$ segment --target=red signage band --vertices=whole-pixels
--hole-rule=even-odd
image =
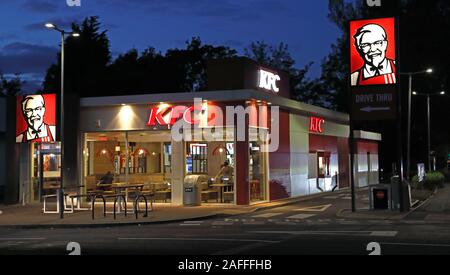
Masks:
[[[324,132],[323,125],[325,124],[325,120],[321,118],[315,117],[310,117],[310,132],[317,133],[322,133]]]

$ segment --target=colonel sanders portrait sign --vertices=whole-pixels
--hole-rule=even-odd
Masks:
[[[382,18],[384,19],[359,20],[350,22],[351,74],[351,86],[384,85],[391,85],[397,83],[396,74],[396,50],[395,27],[395,18]]]
[[[44,95],[35,95],[21,96],[17,97],[16,108],[16,143],[36,142],[40,143],[47,142],[56,142],[56,94],[46,94]]]

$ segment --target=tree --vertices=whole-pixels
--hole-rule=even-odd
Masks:
[[[291,98],[296,100],[310,104],[325,107],[329,107],[332,99],[331,94],[324,90],[320,79],[308,79],[307,74],[314,63],[311,62],[300,69],[295,68],[295,62],[291,55],[287,44],[281,43],[275,47],[270,45],[263,41],[252,42],[249,47],[244,50],[246,56],[261,64],[263,64],[288,73],[290,77]]]
[[[80,96],[89,96],[92,92],[99,93],[104,89],[103,85],[107,66],[111,61],[111,57],[109,41],[107,37],[107,31],[101,31],[101,24],[98,17],[89,17],[84,20],[81,25],[76,24],[72,24],[72,30],[81,34],[79,38],[67,37],[65,41],[65,91],[69,94],[76,94]],[[61,66],[60,58],[61,54],[59,52],[57,63],[51,66],[47,71],[43,86],[45,92],[59,93],[61,74],[60,76]]]
[[[15,96],[21,94],[22,92],[22,86],[26,83],[21,80],[20,75],[16,74],[15,77],[9,80],[1,73],[0,74],[0,95],[11,95]]]
[[[215,59],[225,59],[235,57],[237,53],[237,51],[228,47],[223,46],[203,45],[199,37],[193,37],[190,41],[186,41],[186,49],[172,49],[167,51],[166,56],[168,62],[172,64],[177,64],[177,68],[176,71],[185,73],[181,76],[184,80],[183,86],[179,88],[185,91],[198,91],[206,89],[206,80],[207,78],[206,73],[207,61]]]

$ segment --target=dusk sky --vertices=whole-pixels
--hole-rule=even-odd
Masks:
[[[71,22],[79,22],[87,16],[99,16],[104,28],[108,30],[113,57],[134,47],[140,51],[151,46],[163,52],[170,48],[183,48],[186,40],[198,35],[204,43],[229,46],[243,53],[243,49],[253,41],[265,41],[273,45],[283,42],[287,43],[299,68],[312,60],[315,64],[309,76],[319,76],[321,60],[328,54],[331,45],[339,35],[339,30],[327,19],[328,7],[328,0],[81,0],[82,7],[68,7],[65,0],[20,0],[14,1],[0,0],[0,71],[8,76],[19,72],[28,83],[25,88],[29,91],[40,85],[45,72],[49,65],[55,62],[59,44],[59,37],[57,33],[44,29],[43,24],[49,21],[67,29]]]

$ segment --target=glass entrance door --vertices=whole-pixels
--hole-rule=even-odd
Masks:
[[[267,192],[267,161],[268,153],[263,150],[263,142],[250,141],[249,166],[250,202],[253,203],[265,201],[269,200],[268,199]]]
[[[37,202],[42,200],[42,196],[49,194],[55,194],[57,189],[60,187],[61,174],[60,170],[61,166],[61,152],[59,144],[34,144],[33,167],[33,181],[31,193],[32,195],[32,201]]]

